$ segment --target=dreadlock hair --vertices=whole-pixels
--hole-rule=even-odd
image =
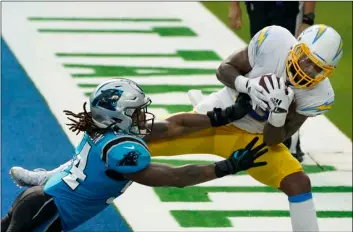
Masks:
[[[71,111],[67,110],[62,111],[68,116],[71,116],[78,119],[78,121],[72,118],[68,117],[67,118],[73,123],[70,123],[66,124],[72,132],[76,132],[77,131],[76,135],[77,135],[81,132],[87,132],[89,136],[93,136],[97,134],[101,134],[111,129],[103,129],[98,127],[93,121],[91,112],[87,112],[86,107],[86,101],[83,105],[83,112],[76,114]]]

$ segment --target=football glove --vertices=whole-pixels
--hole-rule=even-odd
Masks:
[[[273,86],[273,88],[270,82],[266,77],[264,80],[269,93],[265,92],[265,93],[269,107],[270,114],[269,117],[268,122],[272,125],[276,127],[282,127],[285,123],[285,122],[289,107],[294,97],[294,92],[290,87],[286,87],[283,79],[281,78],[278,86],[277,78],[275,75],[271,75]],[[288,95],[286,92],[287,89]]]
[[[252,149],[255,144],[258,141],[259,137],[255,137],[245,148],[234,151],[228,158],[228,159],[220,161],[215,163],[216,164],[215,169],[216,176],[220,178],[221,177],[232,174],[236,174],[238,172],[247,170],[254,167],[258,167],[263,166],[267,164],[265,161],[261,162],[253,162],[264,154],[269,150],[267,148],[263,149],[266,145],[264,143]]]
[[[221,108],[214,108],[213,111],[209,111],[208,110],[207,115],[210,119],[211,124],[213,127],[217,127],[225,125],[242,118],[251,111],[252,107],[250,101],[251,101],[250,97],[246,94],[242,93],[239,93],[235,103],[233,105],[226,108],[222,110]]]
[[[266,103],[265,89],[259,84],[259,80],[261,79],[261,76],[256,78],[248,78],[240,75],[235,79],[235,83],[234,84],[237,91],[242,93],[246,93],[250,96],[252,103],[253,110],[255,110],[257,106],[261,108],[262,110],[266,111],[268,107]]]

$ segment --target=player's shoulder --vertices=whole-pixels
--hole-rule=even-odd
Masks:
[[[278,56],[282,56],[282,54],[287,54],[290,49],[297,41],[295,37],[285,28],[280,26],[272,25],[274,26],[269,26],[264,28],[255,34],[251,40],[248,46],[248,51],[249,59],[253,59],[254,64],[256,61],[256,57],[262,57],[271,54],[272,58],[278,54]]]
[[[311,117],[323,114],[332,109],[334,102],[334,91],[328,78],[327,78],[321,82],[313,88],[309,89],[294,89],[296,103],[297,105],[297,112],[300,114]]]
[[[279,49],[281,44],[292,42],[293,44],[297,41],[293,35],[285,28],[280,26],[272,25],[273,26],[268,26],[257,32],[252,39],[250,43],[254,43],[252,44],[255,45],[257,53],[261,51],[261,47],[262,49],[266,48],[270,48],[274,49],[275,48]]]
[[[107,136],[105,144],[102,147],[101,155],[104,162],[105,161],[107,166],[121,173],[130,173],[139,171],[147,167],[151,160],[150,153],[148,149],[147,145],[140,137],[132,135],[121,133],[115,133],[113,137],[112,135]]]

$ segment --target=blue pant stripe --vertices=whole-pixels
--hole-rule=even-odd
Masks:
[[[310,191],[309,193],[305,193],[289,197],[288,198],[289,202],[296,203],[307,201],[307,200],[312,199],[312,194]]]

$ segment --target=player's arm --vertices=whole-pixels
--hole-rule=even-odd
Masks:
[[[186,134],[198,131],[209,128],[214,127],[222,126],[234,121],[238,120],[244,117],[251,109],[250,99],[248,95],[241,94],[233,105],[226,108],[225,109],[215,108],[211,111],[207,112],[207,115],[195,113],[182,113],[173,115],[166,119],[158,121],[154,123],[153,128],[151,134],[145,136],[144,139],[146,141],[169,138]]]
[[[307,117],[296,112],[296,104],[297,103],[293,102],[294,96],[294,92],[291,88],[286,86],[282,78],[277,81],[278,79],[274,74],[269,77],[264,79],[268,92],[265,93],[270,101],[268,101],[270,111],[268,119],[263,131],[264,137],[264,142],[268,145],[275,145],[281,143],[295,133],[305,121]]]
[[[274,126],[270,123],[268,121],[265,125],[263,133],[264,135],[264,142],[268,145],[275,145],[283,142],[288,138],[290,137],[301,127],[308,117],[303,115],[296,112],[290,108],[289,113],[287,116],[287,118],[286,122],[283,126],[279,127]]]
[[[235,90],[237,90],[240,92],[247,92],[245,91],[240,91],[244,84],[242,82],[246,81],[245,77],[243,76],[252,70],[252,65],[251,67],[248,55],[248,47],[245,47],[245,48],[230,55],[227,59],[222,62],[216,71],[216,75],[218,80],[226,86]],[[240,77],[237,82],[241,81],[236,86],[236,81],[238,77]]]
[[[241,93],[245,93],[249,95],[252,101],[252,104],[254,111],[257,106],[264,110],[267,110],[267,106],[265,103],[267,100],[264,95],[264,89],[260,86],[257,78],[252,78],[250,79],[244,76],[251,71],[253,67],[262,65],[261,60],[268,59],[269,54],[271,54],[271,49],[273,49],[273,46],[264,46],[263,44],[267,45],[265,40],[268,36],[271,27],[266,27],[259,31],[251,40],[248,46],[241,50],[236,52],[231,55],[224,61],[220,65],[216,72],[217,79],[221,82],[226,86],[235,90]]]
[[[176,114],[164,120],[159,120],[154,123],[152,131],[149,135],[146,135],[143,139],[147,142],[164,138],[168,138],[198,131],[212,127],[211,125],[210,118],[206,115],[194,113],[179,113],[181,114]]]
[[[141,184],[153,187],[184,187],[194,185],[212,180],[218,178],[215,171],[216,164],[204,165],[187,165],[180,167],[175,167],[165,164],[151,163],[147,168],[140,172],[136,173],[128,174],[124,174],[125,178],[129,179]]]
[[[128,173],[124,174],[124,177],[144,185],[156,187],[184,187],[198,184],[219,178],[227,175],[234,174],[240,171],[246,170],[250,168],[266,165],[266,162],[260,162],[254,163],[255,160],[267,152],[267,149],[262,149],[266,146],[262,144],[252,149],[259,138],[255,138],[243,149],[237,150],[230,155],[228,159],[216,162],[217,163],[206,165],[187,165],[179,167],[175,167],[164,164],[151,163],[148,167],[139,172],[133,173]]]

